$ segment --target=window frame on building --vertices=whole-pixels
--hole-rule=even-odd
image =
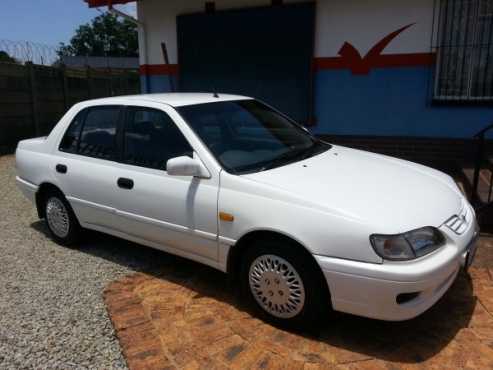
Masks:
[[[435,17],[436,28],[435,41],[436,62],[433,92],[433,99],[438,102],[486,103],[493,101],[493,0],[438,0]]]

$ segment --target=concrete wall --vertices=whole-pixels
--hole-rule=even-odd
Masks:
[[[317,0],[317,8],[314,65],[316,70],[314,79],[316,125],[312,128],[316,133],[343,135],[375,135],[468,138],[493,119],[493,109],[485,107],[436,106],[432,103],[431,94],[434,67],[431,47],[433,31],[433,0]],[[160,43],[166,41],[171,64],[177,64],[176,15],[204,11],[204,0],[145,0],[138,3],[138,16],[145,24],[145,33],[140,33],[141,65],[150,65],[155,67],[152,72],[147,72],[142,78],[145,91],[169,91],[169,68],[165,68]],[[269,5],[270,0],[215,0],[217,10],[222,9]],[[361,60],[375,44],[391,33],[409,24],[409,27],[391,39],[380,55],[365,61]],[[340,56],[339,51],[347,41],[361,57]]]

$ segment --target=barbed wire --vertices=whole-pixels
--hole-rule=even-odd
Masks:
[[[16,62],[21,63],[31,62],[35,64],[46,65],[51,65],[58,61],[59,58],[57,53],[58,47],[56,46],[27,41],[15,41],[3,39],[0,39],[0,52],[5,52],[9,57],[13,58]]]

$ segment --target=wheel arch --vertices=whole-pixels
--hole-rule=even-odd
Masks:
[[[231,247],[228,253],[227,264],[227,272],[232,282],[237,282],[240,275],[240,269],[241,259],[245,252],[255,241],[266,240],[285,241],[291,248],[295,248],[306,256],[312,263],[320,279],[322,279],[322,283],[330,297],[330,290],[321,268],[307,247],[300,241],[285,233],[278,231],[266,229],[259,229],[247,232]]]
[[[46,195],[47,194],[51,192],[57,192],[61,194],[62,195],[64,195],[60,188],[53,184],[54,183],[47,182],[43,182],[45,183],[40,184],[35,196],[36,206],[38,217],[41,219],[45,218],[45,210],[43,206],[44,204],[43,202]]]

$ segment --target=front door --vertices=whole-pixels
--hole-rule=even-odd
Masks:
[[[118,210],[119,226],[121,231],[131,236],[146,240],[171,252],[189,257],[216,261],[218,252],[217,239],[217,203],[218,185],[215,179],[202,179],[191,177],[179,177],[167,175],[166,164],[170,158],[186,155],[191,156],[196,155],[187,140],[167,113],[163,110],[144,107],[128,107],[122,135],[123,147],[121,162],[118,166],[118,178],[113,179],[121,185],[116,191],[118,202]]]

